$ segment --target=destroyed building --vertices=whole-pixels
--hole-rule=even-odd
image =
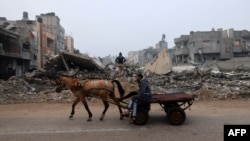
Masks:
[[[246,30],[239,31],[235,31],[234,29],[225,30],[219,29],[216,32],[213,28],[212,31],[204,31],[190,32],[190,35],[182,35],[178,38],[174,38],[175,46],[175,57],[176,55],[175,62],[177,64],[181,64],[189,62],[195,63],[199,63],[201,64],[207,61],[218,60],[227,60],[236,57],[242,57],[249,56],[250,54],[250,32]]]
[[[45,26],[45,34],[50,34],[46,36],[49,44],[47,47],[48,48],[52,48],[54,52],[51,53],[54,54],[58,54],[60,50],[65,50],[64,45],[65,39],[64,41],[65,35],[65,30],[60,24],[60,18],[57,16],[56,16],[54,12],[50,12],[52,13],[41,14],[37,16],[36,17],[36,18],[39,22],[44,24]]]
[[[19,35],[11,31],[5,30],[7,29],[0,28],[0,68],[1,66],[0,73],[0,78],[5,80],[9,78],[9,76],[13,75],[17,73],[21,73],[24,68],[25,70],[28,65],[29,67],[29,61],[26,60],[30,58],[29,53],[26,49],[21,47],[19,43]]]
[[[73,40],[72,36],[68,35],[65,35],[64,41],[65,49],[66,50],[71,53],[74,53],[74,48],[75,50],[74,45],[74,38]]]
[[[44,68],[47,60],[49,59],[48,56],[55,55],[59,53],[59,51],[65,49],[64,43],[67,43],[67,50],[72,51],[73,37],[68,36],[64,40],[64,28],[60,24],[60,19],[53,13],[42,14],[38,16],[36,16],[36,20],[30,20],[27,12],[23,12],[23,18],[20,20],[13,20],[15,21],[8,20],[4,17],[0,17],[0,24],[1,30],[0,34],[1,38],[0,43],[0,48],[1,52],[0,57],[2,58],[0,64],[3,69],[0,71],[1,76],[9,76],[9,74],[18,76],[26,72],[35,68]]]
[[[49,71],[50,69],[54,69],[57,71],[65,71],[69,72],[73,70],[78,69],[82,71],[86,70],[87,71],[95,71],[99,70],[104,69],[104,66],[96,59],[88,57],[90,56],[84,55],[86,56],[82,55],[66,52],[68,51],[60,51],[58,55],[54,56],[53,56],[47,61],[45,69]]]

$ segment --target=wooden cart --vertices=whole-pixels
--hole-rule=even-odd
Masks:
[[[160,105],[164,110],[167,116],[167,118],[170,124],[175,125],[180,125],[185,121],[186,117],[185,110],[190,107],[193,103],[195,96],[193,95],[187,94],[183,92],[179,92],[181,93],[165,94],[154,94],[153,93],[152,98],[150,101],[146,101],[138,103],[137,113],[136,115],[136,119],[134,123],[137,125],[143,125],[147,123],[149,116],[150,106],[152,103],[156,103]]]
[[[201,83],[195,86],[184,87],[175,89],[170,89],[168,90],[164,93],[158,94],[160,93],[154,93],[152,94],[152,98],[150,101],[146,101],[140,102],[138,104],[137,110],[136,119],[134,123],[137,125],[143,125],[147,123],[149,117],[150,105],[154,103],[159,104],[164,110],[167,116],[167,118],[170,124],[175,125],[181,125],[186,120],[186,116],[185,111],[188,108],[192,105],[194,101],[196,96],[191,94],[186,93],[186,91],[194,91],[199,89],[203,87]],[[133,95],[137,94],[137,92],[132,92],[123,98],[127,99],[125,100],[120,103],[122,108],[127,109],[128,101]],[[110,100],[108,101],[113,104],[114,104],[114,102]],[[132,118],[131,114],[130,114],[129,118]]]

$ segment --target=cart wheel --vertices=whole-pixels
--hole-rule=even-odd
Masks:
[[[168,103],[164,104],[164,110],[167,115],[169,111],[169,110],[173,108],[179,108],[179,105],[176,103]]]
[[[185,114],[184,110],[179,107],[174,107],[170,109],[169,110],[167,115],[168,121],[171,123],[169,124],[176,125],[180,125],[184,122],[186,118],[186,114]]]
[[[134,123],[136,125],[145,125],[148,120],[149,117],[148,110],[147,110],[143,108],[138,108],[136,116],[136,119]]]

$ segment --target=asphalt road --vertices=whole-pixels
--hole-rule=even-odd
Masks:
[[[145,126],[138,126],[129,124],[129,119],[120,120],[118,110],[115,105],[111,105],[103,121],[99,121],[99,117],[103,108],[103,107],[99,102],[89,103],[90,108],[93,114],[93,119],[91,122],[87,122],[87,113],[81,104],[77,105],[75,117],[72,121],[68,118],[71,108],[71,103],[45,103],[23,104],[0,105],[0,141],[70,141],[91,141],[95,140],[108,141],[131,141],[135,140],[146,141],[203,141],[223,141],[223,128],[225,124],[246,124],[250,125],[250,100],[229,100],[225,101],[197,101],[191,106],[191,110],[187,109],[185,112],[187,117],[185,123],[179,126],[170,125],[166,119],[165,113],[158,104],[151,104],[150,118]]]

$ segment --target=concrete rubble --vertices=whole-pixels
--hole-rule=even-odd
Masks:
[[[229,71],[221,70],[218,68],[216,63],[212,63],[201,66],[194,66],[190,65],[180,66],[173,66],[170,72],[163,74],[159,74],[149,71],[144,68],[139,68],[135,66],[129,66],[125,68],[125,72],[123,76],[117,76],[117,70],[112,67],[107,67],[103,69],[96,69],[93,67],[97,64],[90,61],[89,70],[80,63],[81,67],[78,67],[79,76],[83,79],[119,79],[125,89],[126,93],[137,90],[138,88],[137,84],[134,82],[133,75],[139,71],[143,73],[150,83],[154,93],[166,93],[171,90],[183,90],[188,93],[197,94],[197,100],[216,100],[237,99],[241,98],[245,99],[249,99],[250,95],[250,69],[233,68],[233,70]],[[48,70],[35,70],[20,76],[13,76],[5,81],[0,79],[0,104],[28,103],[45,102],[71,102],[75,99],[69,90],[65,90],[60,93],[55,93],[55,83],[47,77]],[[195,90],[186,90],[186,88],[196,86],[202,84],[202,88]],[[75,58],[70,61],[76,61],[74,65],[76,65],[80,58]],[[69,73],[68,69],[57,70],[67,73]],[[87,63],[89,58],[83,58]],[[67,67],[71,72],[71,65]],[[61,68],[63,66],[55,66]],[[70,59],[70,56],[66,57]]]
[[[172,66],[169,55],[166,49],[163,49],[152,61],[147,64],[146,63],[145,70],[147,71],[154,72],[152,73],[159,74],[164,74],[168,73],[172,71]]]

